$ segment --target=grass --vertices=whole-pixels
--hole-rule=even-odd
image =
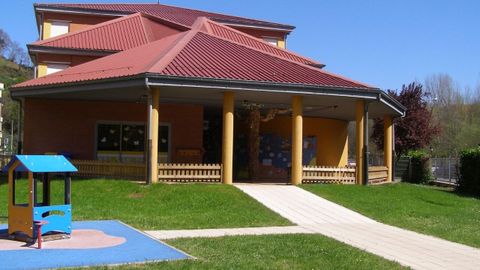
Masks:
[[[278,226],[291,224],[290,222],[271,211],[239,190],[232,186],[213,184],[190,184],[180,185],[159,184],[147,186],[127,181],[113,180],[91,179],[93,180],[74,180],[72,184],[72,201],[73,219],[78,220],[89,220],[118,219],[142,230],[165,229],[231,228],[236,227]],[[4,179],[0,187],[0,223],[7,223],[7,186]],[[52,186],[53,204],[61,204],[63,193],[63,181],[53,181]],[[26,186],[26,182],[19,185]],[[40,184],[38,190],[42,189]]]
[[[186,260],[140,265],[121,266],[117,269],[223,269],[333,269],[405,269],[397,263],[390,261],[320,235],[273,235],[269,236],[244,236],[212,238],[181,239],[168,241],[168,243],[199,259],[193,260]],[[98,269],[109,269],[106,267],[99,267]]]
[[[446,189],[427,186],[400,183],[379,186],[305,185],[303,188],[324,198],[340,204],[374,219],[388,224],[435,236],[452,241],[461,243],[480,248],[480,199],[461,196]]]

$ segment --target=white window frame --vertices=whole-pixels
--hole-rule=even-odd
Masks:
[[[70,32],[70,21],[69,21],[54,20],[50,21],[50,38],[65,34]]]
[[[262,37],[262,39],[266,42],[270,44],[278,47],[279,41],[279,39],[274,37]]]

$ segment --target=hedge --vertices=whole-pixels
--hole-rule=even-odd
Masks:
[[[414,183],[427,183],[432,179],[431,164],[430,156],[424,151],[418,150],[410,151],[407,156],[410,160],[410,165],[409,172],[402,176],[402,180],[407,182]]]
[[[480,146],[478,147],[464,150],[460,154],[459,180],[458,190],[462,192],[480,196]]]

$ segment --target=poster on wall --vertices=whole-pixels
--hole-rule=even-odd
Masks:
[[[260,135],[259,163],[260,161],[260,179],[265,180],[287,180],[290,178],[291,158],[291,139],[270,133],[266,133]],[[235,138],[235,160],[236,178],[240,179],[244,179],[248,178],[248,164],[247,141],[247,137],[241,133],[239,136]],[[306,136],[303,140],[303,165],[316,165],[317,145],[317,140],[316,136]]]

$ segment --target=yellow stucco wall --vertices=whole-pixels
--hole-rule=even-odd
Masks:
[[[47,65],[42,63],[39,63],[37,66],[37,78],[42,77],[47,75]]]
[[[339,120],[321,118],[303,117],[303,137],[314,136],[317,138],[317,165],[332,166],[346,166],[348,162],[348,122]],[[292,125],[291,118],[287,116],[277,116],[276,118],[268,122],[261,122],[261,133],[274,133],[286,138],[290,138]]]
[[[44,21],[43,26],[43,33],[42,37],[44,37],[41,39],[45,39],[50,38],[51,34],[51,22],[49,21]]]
[[[278,40],[277,46],[281,48],[285,49],[285,40]]]

